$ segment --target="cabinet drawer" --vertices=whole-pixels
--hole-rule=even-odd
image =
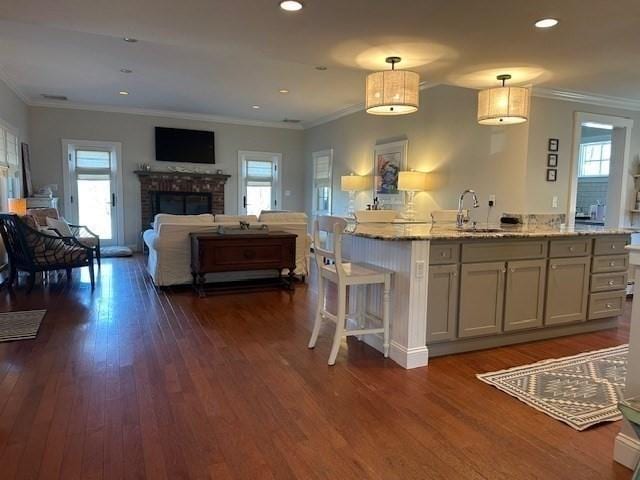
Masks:
[[[591,292],[602,292],[606,291],[626,289],[627,283],[627,272],[619,272],[615,273],[611,273],[593,274],[591,277]]]
[[[611,256],[599,256],[593,257],[592,273],[601,273],[625,271],[628,269],[628,255],[617,255]]]
[[[591,320],[616,316],[622,314],[626,295],[625,291],[598,293],[590,295],[588,320]]]
[[[489,242],[485,243],[475,241],[475,242],[462,245],[462,262],[478,262],[503,261],[523,259],[534,259],[546,257],[547,251],[547,241],[502,241],[498,243]]]
[[[591,252],[592,239],[575,239],[573,240],[554,240],[550,242],[550,247],[549,256],[553,258],[568,257],[589,256]]]
[[[430,247],[430,258],[429,263],[434,265],[441,264],[447,264],[458,263],[459,259],[460,244],[434,244],[432,243]]]
[[[626,253],[625,246],[629,244],[629,237],[625,235],[626,236],[610,236],[597,238],[595,241],[594,251],[594,255],[607,255],[622,254]]]

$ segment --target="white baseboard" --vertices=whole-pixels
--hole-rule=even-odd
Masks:
[[[640,441],[623,433],[619,433],[615,439],[614,450],[614,460],[619,463],[633,470],[640,460]]]
[[[429,351],[426,346],[416,347],[408,349],[402,345],[392,341],[390,345],[390,358],[402,366],[406,369],[410,369],[427,366],[429,357]]]

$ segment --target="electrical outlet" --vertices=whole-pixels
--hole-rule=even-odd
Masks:
[[[558,196],[553,196],[552,199],[552,208],[558,208]]]
[[[490,196],[489,194],[489,205],[490,207],[494,207],[496,203],[496,196],[495,194],[491,194]]]

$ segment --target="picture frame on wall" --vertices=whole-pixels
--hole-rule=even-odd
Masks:
[[[405,197],[404,193],[398,189],[399,172],[407,169],[407,156],[408,140],[402,140],[381,144],[377,144],[374,149],[374,163],[373,167],[374,175],[374,187],[373,196],[378,198],[380,203],[386,205],[404,205],[405,201]]]
[[[557,170],[555,169],[547,169],[547,171],[546,180],[549,182],[556,182],[557,180]]]
[[[559,139],[555,138],[549,138],[548,143],[548,151],[551,152],[558,152],[559,150]]]
[[[558,167],[558,154],[554,153],[549,153],[547,157],[547,167],[556,168]]]

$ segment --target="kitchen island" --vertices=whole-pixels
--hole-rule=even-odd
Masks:
[[[542,226],[494,228],[472,230],[426,224],[355,224],[348,227],[343,240],[344,250],[352,261],[376,265],[393,271],[391,336],[390,357],[405,368],[427,366],[429,357],[576,334],[615,327],[624,307],[627,281],[628,257],[625,246],[630,243],[631,230],[587,227],[571,229]],[[382,294],[373,290],[368,307],[373,315],[379,314]],[[381,351],[381,341],[374,335],[363,338],[367,343]]]

